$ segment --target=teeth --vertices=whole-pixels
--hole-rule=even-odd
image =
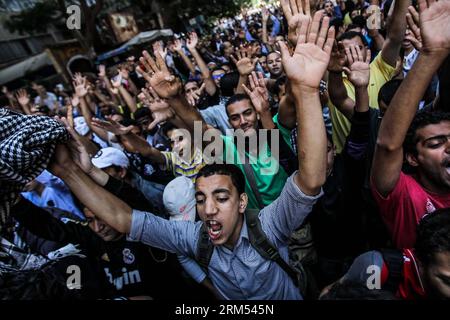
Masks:
[[[214,225],[218,224],[218,222],[213,220],[212,220],[210,221],[209,221],[211,225]]]
[[[218,235],[221,231],[221,229],[216,231],[211,230],[211,234],[215,235],[214,236]]]

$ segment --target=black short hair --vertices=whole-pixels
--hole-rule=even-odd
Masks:
[[[177,129],[177,128],[174,124],[170,122],[166,122],[161,126],[161,130],[164,136],[166,136],[168,139],[168,132],[172,130]]]
[[[320,300],[398,300],[395,295],[395,294],[389,291],[381,289],[370,289],[364,284],[356,282],[350,281],[345,281],[343,282],[338,282],[333,285],[327,293],[320,297]]]
[[[364,29],[367,23],[365,18],[361,15],[357,15],[359,16],[355,16],[352,20],[353,24],[360,28]]]
[[[403,146],[405,153],[408,153],[417,156],[417,150],[416,145],[418,141],[418,138],[416,134],[418,130],[428,125],[434,124],[438,124],[444,121],[450,121],[450,113],[438,111],[421,111],[416,114],[407,132]]]
[[[239,73],[237,72],[232,72],[225,74],[220,80],[220,87],[221,95],[225,97],[230,97],[234,95],[234,89],[238,86],[239,80]]]
[[[446,208],[444,209],[439,209],[423,217],[418,226],[417,231],[417,235],[415,249],[418,258],[426,267],[433,261],[435,253],[446,252],[450,252],[450,208]]]
[[[278,95],[281,89],[281,86],[286,85],[287,77],[284,75],[283,75],[276,80],[274,85],[272,91],[273,94]]]
[[[354,31],[348,31],[339,36],[337,40],[339,42],[345,40],[350,40],[356,37],[359,37],[365,46],[368,46],[368,44],[365,38],[362,34],[362,33]]]
[[[334,27],[336,31],[337,32],[338,32],[340,28],[344,26],[344,24],[343,19],[335,18],[333,19],[332,19],[330,23],[330,27],[334,26]]]
[[[401,79],[394,79],[385,83],[380,89],[378,96],[378,101],[383,101],[388,107],[401,84],[403,80]]]
[[[237,166],[230,164],[208,164],[201,169],[198,173],[196,178],[198,182],[200,177],[207,177],[215,175],[225,175],[230,177],[234,186],[235,186],[237,190],[239,195],[245,192],[245,177],[243,173]]]
[[[135,111],[134,116],[135,120],[138,121],[143,118],[145,117],[149,117],[151,120],[152,116],[150,110],[146,107],[141,107]]]
[[[230,106],[230,105],[240,101],[247,100],[251,101],[249,97],[245,94],[239,93],[241,94],[236,94],[231,97],[230,98],[226,103],[225,106],[227,115],[229,115],[228,110],[228,106]]]

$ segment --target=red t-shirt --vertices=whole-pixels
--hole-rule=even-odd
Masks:
[[[393,191],[385,198],[379,194],[372,182],[371,185],[374,197],[380,209],[380,213],[391,235],[394,244],[398,249],[415,247],[416,229],[419,222],[424,215],[433,212],[437,209],[450,207],[450,194],[444,195],[439,195],[428,192],[411,176],[407,175],[402,172],[396,185]]]

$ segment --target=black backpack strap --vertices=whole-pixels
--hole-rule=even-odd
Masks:
[[[260,255],[266,259],[275,261],[291,278],[294,282],[294,283],[298,288],[299,283],[296,271],[287,263],[283,260],[279,254],[278,250],[271,244],[266,235],[262,229],[259,219],[259,210],[251,209],[247,209],[245,214],[249,237],[250,242],[252,246]]]
[[[196,261],[204,271],[206,273],[207,273],[209,264],[210,261],[214,250],[214,247],[210,240],[208,233],[207,226],[203,223],[200,230],[197,246],[196,258],[195,259]]]
[[[392,249],[381,249],[380,251],[382,255],[383,259],[387,266],[389,273],[387,280],[383,285],[383,289],[385,289],[391,292],[396,293],[401,282],[403,278],[403,269],[404,259],[402,250]]]
[[[256,181],[255,174],[251,165],[250,162],[249,158],[246,152],[240,152],[240,155],[243,155],[244,159],[244,163],[243,165],[245,176],[246,178],[249,183],[254,195],[255,195],[258,205],[260,209],[264,208],[264,205],[261,194],[259,192]]]

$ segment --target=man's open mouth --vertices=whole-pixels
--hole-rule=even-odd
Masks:
[[[221,224],[215,220],[207,220],[206,223],[208,229],[208,233],[211,240],[216,240],[220,237],[223,228]]]

